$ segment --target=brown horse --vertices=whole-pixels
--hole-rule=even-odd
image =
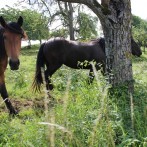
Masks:
[[[12,114],[17,114],[17,112],[12,105],[9,99],[8,100],[8,95],[7,90],[5,84],[5,77],[4,73],[6,69],[8,63],[8,59],[9,59],[9,63],[11,70],[18,70],[20,62],[19,60],[19,56],[21,45],[21,40],[22,38],[26,38],[26,35],[21,27],[23,23],[23,18],[20,16],[17,21],[18,22],[11,22],[7,24],[1,15],[0,20],[0,25],[1,23],[0,30],[0,93],[11,115]]]
[[[47,42],[42,44],[40,47],[37,58],[36,65],[36,71],[34,80],[33,84],[33,88],[37,91],[40,91],[40,87],[42,82],[41,71],[41,67],[46,68],[45,73],[45,77],[47,89],[53,90],[53,86],[50,80],[50,77],[54,74],[56,70],[60,68],[63,64],[69,67],[77,69],[81,68],[84,69],[90,69],[89,75],[91,79],[90,78],[90,82],[92,82],[94,77],[93,73],[93,69],[91,64],[89,64],[90,61],[94,61],[96,62],[95,66],[97,70],[101,69],[102,67],[102,72],[105,73],[105,63],[106,59],[105,50],[105,42],[104,38],[102,38],[85,43],[74,41],[69,41],[62,38],[53,38],[55,39],[51,39]],[[142,53],[140,48],[137,44],[132,38],[131,40],[132,48],[132,54],[139,57]],[[89,61],[88,62],[84,67],[83,64],[78,64],[83,62],[85,61]]]

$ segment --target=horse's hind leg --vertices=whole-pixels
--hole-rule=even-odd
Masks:
[[[15,110],[10,101],[8,98],[8,95],[5,84],[4,82],[1,86],[0,84],[0,92],[3,99],[10,113],[10,114],[15,115],[19,113]]]
[[[93,72],[93,68],[92,67],[90,68],[89,77],[88,84],[91,84],[93,82],[94,78],[95,77]]]
[[[51,82],[51,78],[50,80],[51,77],[48,69],[47,71],[46,69],[45,74],[46,86],[47,90],[52,90],[53,88],[53,84]]]
[[[56,71],[58,69],[63,65],[61,64],[57,64],[55,65],[48,65],[46,70],[45,73],[45,77],[47,90],[52,90],[53,89],[53,85],[51,81],[51,77]]]

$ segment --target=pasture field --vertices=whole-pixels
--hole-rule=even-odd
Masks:
[[[49,99],[43,87],[42,93],[33,93],[31,86],[33,81],[37,51],[38,51],[38,46],[33,46],[32,49],[23,48],[20,58],[21,63],[19,71],[10,71],[9,65],[6,74],[6,83],[10,98],[14,105],[19,111],[19,115],[12,119],[8,114],[7,110],[1,98],[0,101],[0,147],[75,147],[147,147],[147,54],[143,53],[142,58],[137,58],[133,57],[133,70],[135,82],[135,90],[133,98],[133,102],[131,102],[127,92],[124,87],[114,92],[114,96],[109,97],[108,90],[109,87],[106,83],[100,72],[96,72],[96,78],[93,84],[89,85],[87,84],[88,74],[89,71],[85,70],[76,70],[68,68],[64,66],[53,75],[52,80],[55,87],[50,93]]]

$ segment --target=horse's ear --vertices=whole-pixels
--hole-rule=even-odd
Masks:
[[[1,15],[0,20],[0,24],[5,28],[7,25],[3,17]]]
[[[18,18],[17,24],[19,24],[20,28],[22,26],[23,22],[23,18],[21,16]]]

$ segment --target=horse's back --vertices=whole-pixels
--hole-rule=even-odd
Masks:
[[[63,39],[55,38],[53,39],[51,39],[46,42],[44,47],[43,54],[44,52],[44,56],[48,63],[53,64],[54,64],[60,61],[61,60],[63,60],[63,56],[65,52],[64,41]]]
[[[88,42],[84,42],[72,41],[61,38],[55,38],[49,40],[46,43],[44,47],[44,55],[48,64],[64,64],[72,68],[78,68],[78,63],[81,62],[87,61],[90,62],[90,61],[103,62],[105,59],[105,54],[102,48],[99,44],[100,43]]]

